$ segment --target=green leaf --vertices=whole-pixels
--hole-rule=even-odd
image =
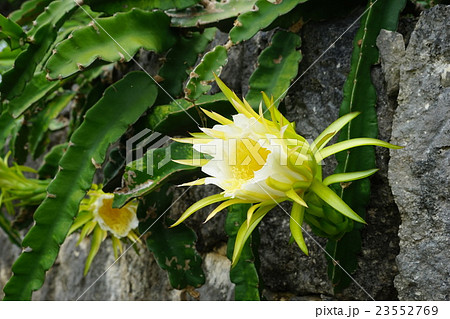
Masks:
[[[14,130],[16,128],[21,126],[23,121],[23,118],[14,119],[8,112],[4,111],[0,116],[0,154],[2,154],[3,149],[5,145],[7,139],[11,134]]]
[[[14,158],[15,152],[15,147],[16,141],[18,138],[19,133],[22,128],[25,121],[24,117],[20,117],[14,121],[11,126],[8,126],[7,130],[1,134],[7,137],[10,137],[8,145],[6,151],[11,151],[11,158]],[[6,145],[7,140],[3,140],[2,144]]]
[[[217,30],[214,28],[210,28],[203,31],[203,33],[193,32],[185,36],[179,36],[176,43],[166,55],[164,64],[159,71],[159,75],[163,80],[160,84],[165,91],[172,97],[179,97],[183,92],[183,83],[188,77],[189,70],[197,61],[199,54],[203,53],[209,42],[212,41]],[[169,103],[170,99],[167,94],[160,94],[158,97],[157,104]]]
[[[29,145],[29,153],[35,155],[37,147],[43,138],[48,129],[52,119],[54,119],[67,105],[72,99],[76,94],[72,92],[66,92],[56,97],[45,105],[43,110],[40,111],[36,116],[32,117],[30,121],[31,125],[31,129],[29,139],[28,141]]]
[[[42,72],[37,72],[26,86],[21,94],[17,96],[10,100],[8,106],[8,110],[15,119],[24,113],[25,111],[35,103],[59,87],[61,83],[59,82],[51,82],[46,79],[46,74]]]
[[[4,101],[7,100],[11,100],[22,93],[26,86],[32,79],[36,69],[56,38],[56,30],[49,23],[38,30],[35,35],[33,43],[29,44],[28,48],[21,53],[17,58],[12,69],[3,74],[0,86],[1,99]]]
[[[205,276],[201,266],[202,260],[195,248],[195,242],[197,238],[195,232],[186,225],[182,224],[174,228],[167,227],[174,222],[165,217],[165,215],[172,205],[172,200],[173,194],[164,186],[148,195],[143,200],[140,204],[137,213],[140,221],[139,228],[140,233],[145,234],[146,242],[148,248],[153,254],[159,266],[168,273],[170,283],[173,288],[178,289],[183,289],[189,286],[196,288],[204,284],[205,280]]]
[[[171,26],[189,28],[210,26],[221,21],[231,20],[241,14],[251,11],[257,0],[250,0],[246,1],[238,0],[229,0],[227,1],[211,3],[208,7],[201,6],[197,6],[183,10],[170,10],[167,12],[171,19]]]
[[[32,23],[45,9],[53,0],[30,0],[23,3],[20,9],[13,12],[9,15],[9,18],[14,21],[21,26]]]
[[[103,172],[104,178],[102,184],[105,185],[104,191],[107,184],[111,181],[122,177],[126,161],[125,154],[125,150],[120,146],[113,148],[110,152],[106,164],[104,165]]]
[[[198,122],[204,127],[210,127],[217,123],[204,115],[200,108],[216,112],[225,116],[236,112],[223,93],[218,93],[214,95],[201,95],[196,101],[192,102],[185,99],[179,99],[167,105],[160,105],[152,109],[148,117],[148,121],[150,129],[170,136],[183,135],[190,131],[198,131]],[[183,125],[179,125],[179,123],[183,123]]]
[[[47,197],[34,214],[35,224],[23,240],[23,247],[27,247],[14,264],[12,270],[14,274],[4,288],[5,300],[29,300],[33,291],[39,289],[42,285],[45,277],[45,273],[53,264],[56,259],[60,246],[64,241],[77,213],[80,202],[90,188],[96,167],[103,162],[108,146],[122,135],[131,123],[135,122],[138,118],[156,99],[157,90],[151,79],[144,72],[132,72],[106,90],[103,98],[87,112],[84,122],[72,136],[70,145],[59,164],[61,168],[49,185]]]
[[[9,45],[12,50],[16,49],[24,45],[27,37],[25,33],[22,29],[20,25],[17,24],[9,18],[7,18],[0,14],[0,40],[5,40]]]
[[[68,147],[68,143],[64,143],[55,146],[45,155],[43,164],[41,166],[38,171],[38,174],[41,179],[49,179],[54,178],[59,168],[59,163],[62,157],[66,151]]]
[[[197,167],[182,165],[171,160],[176,160],[198,158],[202,158],[201,154],[192,149],[192,145],[175,142],[166,147],[150,149],[145,153],[143,157],[128,164],[127,164],[124,176],[125,183],[130,190],[129,192],[122,194],[115,194],[113,207],[121,207],[128,201],[134,198],[143,196],[151,192],[165,183],[176,178],[181,178],[184,176],[193,176],[191,174],[199,171]]]
[[[57,37],[52,46],[50,50],[48,50],[40,66],[42,67],[45,66],[48,60],[53,53],[56,46],[61,42],[71,36],[72,32],[78,29],[82,26],[85,26],[92,22],[93,19],[97,19],[99,14],[91,11],[87,6],[83,6],[80,11],[76,9],[80,7],[76,7],[67,14],[69,15],[63,15],[61,21],[65,22],[58,30]],[[96,69],[94,65],[84,72],[89,72],[92,68]],[[63,10],[60,14],[64,13]],[[68,16],[71,19],[67,19]]]
[[[9,70],[14,64],[14,62],[18,55],[22,52],[20,49],[12,50],[7,46],[2,49],[0,49],[0,74],[1,74],[7,70]],[[0,41],[0,46],[1,48],[2,44]]]
[[[240,252],[241,257],[239,260],[230,271],[230,279],[235,285],[235,300],[260,300],[260,296],[259,291],[260,287],[259,278],[255,262],[258,253],[257,240],[255,240],[257,236],[257,230],[253,232],[253,233],[243,246],[241,253]],[[234,253],[235,244],[238,233],[242,227],[247,227],[247,212],[251,205],[245,204],[236,204],[229,207],[227,215],[225,229],[229,237],[228,241],[227,252],[228,258],[232,261]]]
[[[37,67],[45,61],[57,36],[57,32],[68,18],[73,14],[78,7],[74,1],[70,0],[59,0],[52,2],[37,19],[35,28],[30,31],[29,38],[31,43],[26,50],[19,55],[12,69],[4,74],[2,81],[0,85],[1,99],[10,101],[15,97],[21,94],[33,76]]]
[[[148,50],[152,50],[158,53],[164,52],[174,44],[175,38],[169,28],[169,19],[163,12],[147,12],[138,9],[123,13],[119,13],[112,17],[102,18],[96,19],[96,23],[79,29],[73,32],[71,37],[61,42],[56,48],[54,53],[49,59],[46,65],[48,75],[50,79],[58,79],[65,78],[82,70],[89,66],[97,59],[108,62],[125,61],[130,61],[135,53],[141,48]]]
[[[205,54],[201,61],[191,73],[190,78],[186,86],[186,95],[189,99],[194,100],[198,98],[203,94],[207,92],[211,89],[211,84],[214,80],[214,72],[218,77],[221,73],[223,66],[228,62],[227,49],[223,46],[216,46],[213,50]]]
[[[18,126],[16,132],[11,132],[15,135],[11,138],[10,145],[10,149],[12,153],[12,157],[18,164],[23,165],[28,157],[28,151],[27,147],[28,137],[30,132],[30,128],[26,123],[26,118],[25,118],[22,126]]]
[[[95,104],[99,101],[108,85],[106,79],[95,79],[96,76],[98,76],[97,72],[90,73],[96,69],[94,68],[86,71],[79,77],[77,77],[77,80],[81,80],[80,87],[79,96],[78,94],[79,99],[74,100],[75,104],[72,110],[70,118],[69,129],[69,137],[77,129],[82,122],[84,118],[85,113]],[[101,71],[102,67],[98,69]]]
[[[308,0],[298,0],[282,1],[277,3],[273,3],[266,0],[259,0],[255,3],[256,8],[239,15],[234,27],[231,30],[229,34],[231,41],[236,44],[249,39],[255,35],[258,31],[270,25],[277,17],[286,13],[293,9],[298,4]]]
[[[332,280],[335,293],[340,291],[351,283],[351,278],[345,274],[341,268],[334,263],[336,262],[348,272],[353,273],[357,268],[358,264],[358,260],[357,256],[360,252],[361,248],[361,240],[360,229],[356,228],[351,231],[346,233],[341,239],[337,240],[333,239],[329,239],[325,248],[328,253],[326,256],[328,264],[328,277]],[[328,256],[332,256],[334,260],[333,260]]]
[[[84,2],[90,6],[93,11],[97,11],[104,12],[110,15],[123,11],[129,11],[135,8],[149,11],[155,9],[163,10],[172,9],[183,9],[197,4],[201,0],[88,0]]]
[[[58,0],[50,3],[44,10],[36,19],[33,23],[33,26],[31,30],[27,32],[28,37],[32,37],[36,34],[37,30],[48,23],[57,28],[62,25],[63,21],[67,20],[78,7],[76,1],[72,0]]]
[[[258,109],[260,103],[262,99],[261,91],[264,91],[269,97],[273,95],[276,106],[283,99],[291,83],[291,81],[297,75],[298,65],[302,57],[301,53],[297,50],[301,44],[301,40],[299,36],[289,32],[278,31],[271,40],[270,46],[263,50],[258,59],[258,67],[249,79],[249,90],[245,98],[253,108]]]
[[[353,51],[351,61],[351,70],[344,87],[344,98],[340,111],[340,116],[354,112],[361,112],[361,115],[354,119],[341,130],[339,141],[346,141],[353,138],[376,138],[378,129],[376,112],[375,108],[376,102],[376,92],[371,80],[371,66],[378,62],[379,54],[376,45],[376,39],[381,29],[396,30],[399,14],[406,4],[406,0],[393,1],[387,0],[379,0],[374,3],[369,0],[369,8],[361,20],[361,24],[353,43]],[[341,173],[354,172],[375,169],[375,155],[374,148],[370,146],[356,148],[336,154],[338,165],[334,173]],[[342,199],[360,216],[364,219],[366,206],[370,196],[370,183],[368,179],[362,179],[351,183],[351,185],[345,188],[335,184],[333,188]],[[329,267],[330,278],[335,286],[335,291],[341,291],[349,282],[345,273],[330,262]],[[351,244],[333,249],[338,252],[347,249],[355,252],[360,249],[360,241],[354,239],[361,235],[357,232],[343,236],[341,242]],[[340,260],[341,264],[356,265],[356,262],[347,259],[357,258],[356,254],[346,255],[347,260]],[[356,271],[356,267],[345,268],[349,274]],[[346,236],[353,236],[350,241]],[[336,244],[340,246],[340,241]]]

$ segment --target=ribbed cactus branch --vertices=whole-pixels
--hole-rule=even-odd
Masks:
[[[379,54],[376,45],[376,39],[381,29],[396,30],[399,14],[405,6],[406,0],[393,1],[389,0],[380,0],[376,2],[369,0],[367,12],[361,20],[360,27],[353,43],[354,48],[351,60],[351,70],[344,87],[344,98],[340,111],[340,116],[357,111],[362,113],[341,130],[339,141],[360,137],[367,137],[376,138],[378,131],[376,109],[376,92],[371,80],[371,68],[373,64],[377,63]],[[332,240],[328,241],[327,249],[334,259],[339,261],[341,266],[351,273],[357,268],[356,253],[360,248],[360,224],[353,230],[338,241]],[[362,171],[375,168],[375,152],[373,147],[365,146],[336,154],[338,164],[335,173]],[[365,213],[365,208],[368,203],[370,194],[370,181],[366,179],[355,181],[348,185],[338,185],[333,188],[341,198],[360,216],[364,219]],[[329,276],[333,283],[336,291],[340,291],[350,283],[350,278],[330,259],[328,270]]]

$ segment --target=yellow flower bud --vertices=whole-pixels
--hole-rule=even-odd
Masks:
[[[139,238],[134,230],[138,225],[138,220],[136,215],[137,207],[137,201],[131,201],[121,208],[112,208],[114,196],[112,193],[104,193],[99,186],[93,184],[91,189],[87,195],[88,197],[82,200],[78,214],[68,234],[70,234],[81,227],[81,232],[78,244],[87,236],[92,233],[91,247],[86,262],[84,274],[86,275],[94,258],[98,251],[103,240],[110,234],[116,259],[120,251],[121,254],[123,250],[120,239],[127,238],[133,242],[140,242]]]

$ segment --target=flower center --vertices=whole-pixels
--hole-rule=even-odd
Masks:
[[[132,222],[135,217],[135,213],[134,206],[130,203],[121,208],[112,208],[113,198],[102,198],[102,205],[99,207],[98,212],[99,217],[103,220],[104,224],[109,227],[114,234],[119,237],[123,237],[127,235],[130,230]]]
[[[253,178],[255,172],[259,170],[265,165],[268,155],[270,151],[262,147],[255,141],[251,139],[241,139],[236,141],[236,149],[234,158],[230,158],[231,171],[233,175],[234,179],[241,180],[239,181],[244,182]]]

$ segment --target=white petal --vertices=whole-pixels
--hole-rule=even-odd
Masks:
[[[224,143],[224,141],[220,139],[215,139],[205,144],[199,144],[193,145],[194,150],[195,150],[201,153],[207,154],[214,157],[215,158],[219,158],[219,159],[223,157]]]
[[[227,161],[220,161],[212,159],[206,164],[202,167],[202,171],[208,175],[217,178],[222,179],[226,179],[231,178],[231,176],[230,169],[228,165],[225,165]]]

